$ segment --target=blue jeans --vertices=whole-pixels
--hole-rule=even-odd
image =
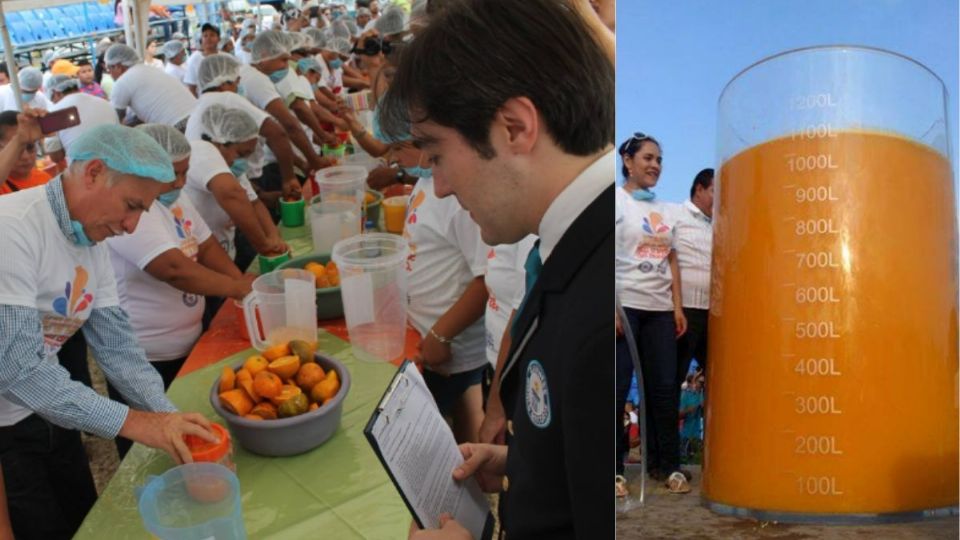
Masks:
[[[95,502],[97,494],[85,451],[78,431],[61,428],[34,414],[12,426],[0,427],[0,462],[2,466],[9,511],[14,534],[18,540],[41,539],[45,540],[70,539],[79,528],[88,512]]]
[[[679,395],[677,378],[677,352],[676,327],[672,311],[647,311],[624,307],[627,317],[624,331],[630,331],[636,339],[644,381],[641,394],[646,406],[647,447],[643,449],[648,470],[675,471],[679,468],[679,441],[678,420]],[[623,473],[623,460],[629,449],[626,439],[622,436],[624,406],[634,372],[634,368],[625,337],[621,336],[616,339],[616,401],[617,443],[616,466],[617,475]]]

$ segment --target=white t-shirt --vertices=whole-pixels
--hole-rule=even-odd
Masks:
[[[297,98],[308,100],[312,98],[312,93],[304,91],[299,81],[300,76],[291,69],[287,73],[286,77],[275,84],[277,90],[288,106]]]
[[[280,94],[269,77],[253,67],[248,65],[240,66],[240,88],[242,88],[244,95],[249,101],[259,108],[265,110],[268,104],[277,99],[282,99]]]
[[[674,247],[674,225],[672,214],[668,212],[663,203],[652,201],[638,201],[619,186],[616,190],[616,278],[617,292],[623,306],[641,310],[658,311],[670,311],[674,309],[671,290],[672,276],[667,256]]]
[[[491,365],[496,365],[502,339],[512,311],[519,308],[525,293],[525,261],[537,237],[533,235],[529,235],[514,244],[502,244],[489,249],[487,257],[487,265],[485,281],[489,296],[485,312],[485,328],[486,356]]]
[[[438,198],[434,195],[433,178],[428,177],[419,179],[411,195],[403,235],[408,240],[410,250],[405,266],[408,288],[408,317],[421,336],[426,336],[433,325],[463,294],[467,286],[475,277],[484,275],[489,247],[481,241],[479,227],[454,197]],[[484,320],[480,319],[452,339],[452,360],[444,365],[427,368],[442,374],[453,374],[478,368],[486,362]]]
[[[155,258],[171,249],[180,249],[185,256],[196,262],[200,244],[212,235],[188,197],[181,195],[170,209],[155,201],[148,212],[143,213],[134,233],[107,239],[114,271],[121,305],[128,314],[138,340],[151,362],[179,359],[187,355],[201,334],[204,296],[181,291],[147,273],[144,268]]]
[[[252,58],[251,53],[244,50],[238,44],[235,48],[235,55],[238,60],[241,64],[248,65],[252,62]]]
[[[0,111],[14,110],[18,111],[20,110],[17,104],[12,85],[8,84],[0,86]],[[37,91],[33,99],[26,105],[32,108],[38,108],[46,110],[50,110],[52,104],[42,91]]]
[[[116,112],[109,102],[101,98],[77,91],[64,97],[58,102],[52,105],[50,111],[56,111],[72,107],[77,108],[80,121],[79,125],[59,131],[52,136],[58,140],[63,150],[68,151],[74,141],[92,128],[101,125],[118,125],[119,121]]]
[[[123,110],[130,107],[139,119],[146,123],[158,123],[173,126],[191,114],[197,99],[175,78],[160,70],[138,63],[127,70],[114,84],[110,97],[111,104],[115,110]]]
[[[183,84],[186,73],[186,70],[183,64],[179,65],[167,62],[164,68],[164,72],[174,77]]]
[[[325,88],[329,88],[330,76],[330,71],[325,59],[323,57],[321,53],[317,53],[314,57],[318,64],[321,70],[320,76],[320,80],[319,84]]]
[[[230,217],[219,204],[214,195],[208,188],[208,184],[216,175],[224,173],[232,174],[229,167],[215,146],[209,142],[197,140],[190,141],[191,151],[187,180],[183,193],[187,195],[223,248],[233,260],[236,254],[234,244],[235,226]],[[255,201],[257,196],[245,175],[241,175],[237,180],[246,192],[249,201]]]
[[[144,61],[144,64],[158,69],[164,69],[164,62],[161,60],[156,58],[152,58],[149,62]]]
[[[119,301],[107,246],[102,243],[92,247],[78,247],[62,232],[46,194],[46,188],[41,186],[20,191],[0,197],[0,254],[0,304],[26,307],[38,310],[42,323],[45,357],[48,362],[58,362],[56,355],[63,343],[81,327],[94,309],[117,306]],[[12,425],[33,413],[29,410],[0,397],[0,426]]]
[[[711,260],[712,254],[712,221],[689,200],[681,204],[669,204],[667,208],[675,224],[675,247],[677,254],[677,261],[681,276],[682,307],[701,309],[709,309]]]
[[[197,85],[199,67],[204,57],[201,51],[195,50],[190,55],[184,64],[185,68],[183,83],[189,85]]]
[[[272,116],[258,108],[244,97],[232,92],[212,92],[208,91],[201,94],[186,126],[185,135],[188,140],[202,140],[203,129],[202,124],[202,116],[204,111],[213,104],[219,104],[229,108],[241,109],[247,112],[254,120],[258,126],[262,126],[263,122]],[[261,136],[253,154],[248,159],[249,169],[247,173],[248,177],[256,178],[260,176],[265,161],[263,148],[267,143]]]

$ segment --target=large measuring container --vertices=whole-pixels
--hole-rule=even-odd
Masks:
[[[958,336],[957,217],[947,122],[945,85],[930,69],[905,56],[872,48],[840,46],[797,49],[762,60],[734,76],[719,99],[718,147],[720,164],[716,187],[703,490],[706,506],[721,513],[781,521],[877,522],[956,514],[958,501]]]

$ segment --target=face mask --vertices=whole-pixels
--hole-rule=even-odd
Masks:
[[[79,246],[86,247],[90,247],[94,245],[94,244],[86,235],[80,222],[75,220],[71,220],[70,224],[75,236],[75,243]]]
[[[305,58],[300,60],[296,63],[297,67],[301,73],[306,74],[308,67],[313,64],[307,59]]]
[[[337,58],[338,59],[331,60],[330,63],[330,68],[335,70],[341,68],[343,63],[341,59]]]
[[[270,78],[272,82],[277,83],[284,79],[287,75],[289,71],[288,67],[275,71],[269,74],[269,78]]]
[[[169,192],[159,195],[158,198],[159,202],[165,207],[170,208],[177,200],[181,192],[181,189],[176,189]]]
[[[640,201],[649,201],[654,200],[655,196],[654,192],[647,189],[638,189],[633,191],[631,195],[635,200]]]
[[[24,92],[20,95],[24,103],[28,103],[32,101],[36,96],[38,92]]]
[[[243,158],[238,158],[231,164],[230,169],[235,177],[239,177],[243,175],[247,170],[248,166],[247,160]]]
[[[236,92],[239,96],[244,97],[246,96],[245,90],[243,86],[238,84]]]
[[[432,172],[430,168],[424,168],[419,166],[412,167],[404,167],[404,171],[409,175],[418,177],[423,178],[432,176]]]
[[[331,16],[333,20],[336,20],[340,18],[341,14],[339,11],[336,11],[332,13]]]

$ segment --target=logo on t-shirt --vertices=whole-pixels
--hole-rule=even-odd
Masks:
[[[402,235],[408,242],[408,254],[405,266],[406,271],[412,271],[412,267],[416,260],[416,255],[417,247],[415,243],[410,242],[411,235],[408,229],[410,225],[415,225],[417,222],[417,210],[424,201],[426,196],[422,190],[418,190],[414,196],[407,211],[406,223]]]
[[[531,360],[527,367],[525,386],[525,400],[526,410],[533,425],[539,428],[545,428],[550,424],[551,418],[550,400],[545,371],[542,365],[536,360]]]
[[[655,234],[661,234],[669,231],[670,227],[664,223],[662,214],[655,212],[651,212],[649,215],[643,218],[643,225],[642,227],[645,232],[652,235]]]
[[[183,210],[180,206],[174,206],[171,211],[173,215],[177,234],[180,239],[184,239],[192,235],[192,221],[184,217]]]
[[[199,300],[198,295],[190,293],[184,292],[182,296],[182,300],[183,304],[187,307],[192,307],[196,306]]]
[[[51,306],[52,310],[55,314],[48,314],[43,317],[42,324],[44,339],[45,351],[48,356],[56,353],[67,339],[71,337],[83,324],[86,319],[83,315],[86,311],[92,308],[94,297],[86,288],[88,281],[88,273],[83,266],[76,266],[74,278],[65,283],[64,294],[54,299]]]

